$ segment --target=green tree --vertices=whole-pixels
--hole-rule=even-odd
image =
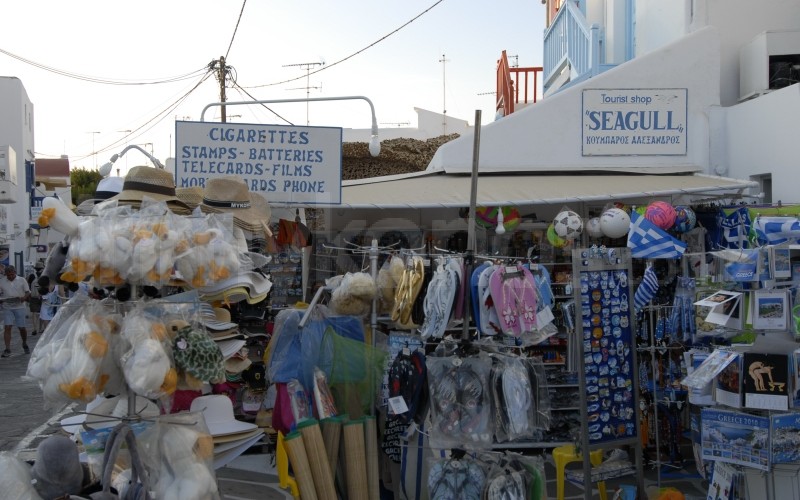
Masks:
[[[71,169],[70,173],[71,191],[73,203],[78,204],[86,199],[90,198],[94,195],[97,185],[102,178],[100,174],[97,170],[88,170],[81,167],[75,169]]]

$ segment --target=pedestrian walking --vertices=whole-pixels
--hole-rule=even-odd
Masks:
[[[5,313],[4,341],[5,349],[0,357],[8,357],[12,354],[10,349],[12,328],[16,326],[19,331],[22,342],[23,351],[27,354],[30,352],[27,342],[27,330],[26,326],[27,318],[27,309],[26,304],[30,297],[30,290],[26,279],[16,274],[16,270],[14,266],[5,266],[5,279],[0,279],[0,292],[2,296]]]

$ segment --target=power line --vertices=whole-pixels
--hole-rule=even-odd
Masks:
[[[196,76],[201,72],[205,71],[206,67],[201,68],[182,75],[152,80],[119,80],[83,75],[56,68],[30,60],[0,48],[0,53],[4,54],[12,58],[40,69],[66,77],[99,84],[131,86],[150,85],[179,82]]]
[[[399,27],[370,44],[346,57],[307,74],[306,77],[310,75],[315,74],[330,68],[348,60],[374,46],[390,37],[412,23],[425,14],[444,1],[445,0],[437,0],[436,2],[416,16]],[[299,80],[304,77],[303,76],[294,78],[273,83],[243,87],[248,89],[266,87],[279,85]]]
[[[243,3],[232,36],[227,50],[225,56],[225,60],[227,60],[233,43],[235,37],[237,33],[238,29],[247,0],[243,0]]]
[[[289,125],[294,126],[294,124],[289,120],[285,118],[263,103],[258,103],[263,107],[272,113],[277,117],[285,122]],[[252,100],[256,101],[259,100],[251,94],[243,87],[241,87],[234,79],[233,83],[234,87],[239,91],[247,95]]]

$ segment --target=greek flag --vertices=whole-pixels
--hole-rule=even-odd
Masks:
[[[655,258],[666,258],[677,259],[681,257],[687,248],[687,244],[671,236],[667,233],[645,218],[634,211],[631,212],[631,225],[629,230],[627,246],[631,248],[632,256],[636,258],[654,259]]]
[[[757,216],[753,224],[757,241],[759,245],[777,245],[783,243],[797,244],[800,239],[800,221],[796,217],[778,216]]]
[[[719,238],[717,245],[718,248],[732,248],[737,249],[748,248],[748,235],[751,228],[751,221],[748,209],[744,206],[727,215],[721,210],[718,217],[718,224],[720,229]]]

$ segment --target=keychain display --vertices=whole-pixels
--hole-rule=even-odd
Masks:
[[[586,394],[588,403],[587,414],[590,444],[635,437],[637,429],[635,399],[633,351],[635,347],[629,304],[630,291],[628,269],[614,268],[614,259],[609,250],[604,254],[610,265],[590,267],[588,251],[579,277],[581,306],[581,321],[583,328],[583,352]]]

